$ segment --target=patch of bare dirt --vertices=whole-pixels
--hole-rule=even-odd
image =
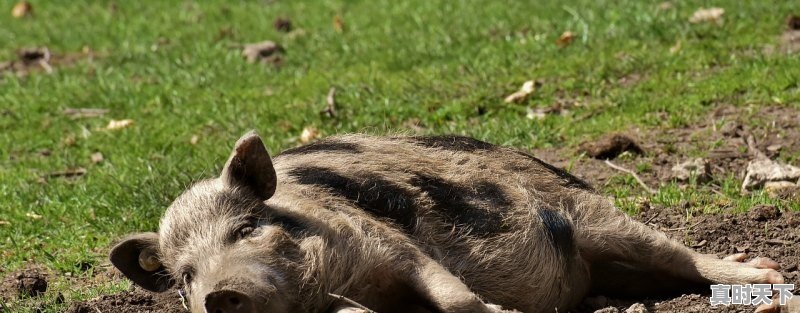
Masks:
[[[183,313],[188,312],[182,305],[176,291],[173,290],[168,292],[156,294],[135,288],[131,291],[125,291],[117,294],[109,295],[105,295],[86,302],[73,304],[66,312],[69,313],[86,313],[107,312],[130,313]]]
[[[645,183],[654,188],[671,181],[683,181],[681,175],[672,170],[674,166],[701,156],[709,166],[708,177],[702,177],[713,187],[729,175],[743,180],[748,163],[762,153],[773,160],[800,151],[800,110],[785,106],[738,107],[723,105],[708,114],[706,118],[697,123],[684,128],[643,130],[635,128],[625,132],[606,135],[596,140],[584,142],[575,152],[569,149],[555,150],[537,150],[532,153],[547,162],[560,167],[569,168],[572,173],[587,180],[597,187],[604,186],[614,176],[627,175],[604,164],[603,159],[616,157],[615,163],[628,169],[635,170]],[[584,152],[592,158],[577,158],[579,154]],[[642,170],[636,169],[641,164],[648,165]],[[619,156],[627,153],[631,155],[623,158]],[[637,145],[631,150],[625,148]],[[644,153],[636,153],[637,148]]]
[[[47,274],[36,268],[28,268],[19,270],[7,275],[0,286],[0,294],[7,296],[20,297],[37,297],[45,293],[48,287]]]

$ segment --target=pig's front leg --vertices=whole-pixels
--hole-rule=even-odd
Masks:
[[[410,284],[418,293],[441,311],[449,313],[496,313],[505,312],[510,313],[519,311],[507,310],[503,310],[499,306],[485,303],[475,294],[458,278],[451,273],[438,263],[426,256],[421,256],[418,264],[409,270],[408,276]]]

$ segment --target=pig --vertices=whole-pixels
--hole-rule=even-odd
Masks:
[[[645,296],[684,291],[693,286],[708,288],[710,284],[783,283],[778,263],[766,258],[752,258],[740,253],[723,259],[698,253],[627,216],[584,181],[519,150],[460,136],[434,136],[430,137],[347,135],[332,137],[271,156],[259,136],[252,131],[239,139],[218,177],[197,182],[176,198],[163,215],[157,232],[136,233],[118,243],[110,252],[110,262],[135,284],[154,293],[178,289],[193,312],[223,313],[236,312],[381,312],[567,312],[590,294]]]

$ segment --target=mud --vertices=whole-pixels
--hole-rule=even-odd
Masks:
[[[41,270],[34,268],[29,268],[14,272],[9,275],[7,275],[0,285],[0,295],[7,297],[18,297],[22,298],[29,297],[37,297],[43,294],[47,291],[48,285],[47,276]]]
[[[110,295],[105,295],[95,299],[82,303],[73,304],[66,312],[69,313],[85,313],[108,312],[131,313],[141,313],[158,312],[171,313],[188,312],[181,303],[180,297],[177,295],[177,291],[166,292],[162,294],[155,294],[136,288],[132,290]]]

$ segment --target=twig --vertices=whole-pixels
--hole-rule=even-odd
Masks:
[[[326,101],[327,105],[325,109],[320,112],[330,118],[336,117],[337,113],[336,108],[336,102],[335,97],[336,93],[336,89],[335,87],[331,87],[328,94],[326,98]]]
[[[692,225],[675,228],[667,229],[663,230],[665,231],[675,231],[689,229],[694,227],[700,224],[700,222],[697,222],[693,224]]]
[[[374,311],[357,302],[346,297],[341,295],[330,293],[327,294],[339,300],[347,302],[347,303],[364,310],[368,313],[378,313]]]
[[[746,142],[748,146],[748,150],[752,156],[753,155],[756,159],[769,159],[767,155],[760,151],[757,146],[754,136],[752,134],[748,134],[746,138]]]
[[[613,163],[608,160],[605,160],[605,164],[612,168],[629,174],[648,192],[652,194],[658,193],[657,192],[657,191],[651,188],[643,182],[643,180],[633,171],[623,167],[617,165]]]
[[[657,211],[654,215],[647,219],[644,223],[646,225],[653,221],[656,218],[660,215],[661,211]]]

